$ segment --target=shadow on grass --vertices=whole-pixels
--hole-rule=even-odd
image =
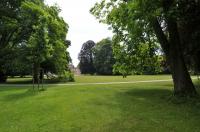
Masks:
[[[143,97],[149,99],[153,99],[164,96],[169,96],[173,93],[172,92],[171,90],[163,89],[133,89],[128,91],[127,91],[124,93],[122,93],[126,96],[135,97]]]
[[[169,102],[171,95],[172,97],[172,92],[171,90],[163,89],[134,89],[126,91],[117,94],[116,97],[118,100],[119,104],[126,107],[133,106],[142,110],[142,109],[145,110],[151,107],[158,106],[158,105],[162,105],[164,103]]]
[[[35,91],[31,89],[27,89],[25,92],[23,89],[23,92],[19,92],[12,94],[7,95],[4,97],[4,101],[15,101],[29,97],[34,96],[38,94],[38,91]]]
[[[10,86],[6,86],[4,87],[0,87],[0,92],[4,92],[8,91],[19,90],[28,89],[30,87],[26,88],[28,87],[20,87]]]
[[[130,103],[133,102],[141,102],[147,105],[147,104],[156,105],[160,105],[164,104],[171,105],[177,105],[177,108],[179,104],[182,105],[187,105],[191,107],[196,107],[196,106],[200,107],[200,96],[194,97],[177,97],[173,96],[173,91],[172,91],[168,89],[133,89],[128,91],[127,91],[118,95],[117,94],[117,98],[121,99],[122,102],[124,99],[124,102],[130,101]],[[200,93],[199,89],[197,89],[198,93]]]
[[[200,119],[196,117],[200,117],[200,101],[199,99],[194,102],[189,102],[189,100],[186,102],[178,104],[171,102],[170,98],[172,95],[172,91],[165,89],[144,89],[133,89],[117,93],[116,94],[115,98],[118,103],[117,105],[121,110],[121,117],[118,119],[104,126],[106,130],[131,132],[134,131],[164,131],[162,130],[169,131],[178,131],[185,130],[181,128],[187,125],[187,123],[192,126],[192,124],[195,130],[200,128],[198,124],[199,124]],[[186,125],[183,125],[179,122],[180,120],[184,121]],[[176,124],[178,127],[174,130]],[[170,123],[172,122],[177,124]],[[187,119],[190,118],[190,120]]]
[[[5,84],[5,87],[3,83],[2,86],[0,83],[0,92],[12,91],[17,90],[15,91],[27,89],[33,90],[33,85],[32,84],[27,84],[21,83],[23,84],[12,84],[8,85],[10,84]],[[56,84],[54,85],[43,84],[43,89],[41,84],[39,85],[40,89],[39,87],[40,90],[38,90],[38,85],[36,84],[34,85],[35,87],[35,91],[44,91],[48,89],[56,86]]]
[[[24,78],[9,78],[7,82],[5,83],[1,83],[4,84],[32,84],[33,82],[32,83],[32,78],[28,77]],[[44,79],[44,82],[42,83],[47,84],[55,84],[64,83],[75,82],[73,81],[64,81],[56,79]]]

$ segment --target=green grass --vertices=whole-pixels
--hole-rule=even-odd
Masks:
[[[97,83],[102,82],[121,82],[136,81],[154,80],[158,80],[171,79],[171,76],[169,75],[161,75],[157,76],[153,75],[138,75],[136,76],[127,76],[127,78],[123,78],[122,76],[77,76],[75,77],[75,81],[78,83],[88,83],[99,82]]]
[[[95,83],[112,82],[122,82],[137,81],[154,80],[160,80],[171,79],[171,76],[169,75],[156,75],[158,76],[152,75],[144,75],[130,76],[126,77],[128,78],[124,78],[121,76],[96,76],[85,75],[81,76],[75,76],[75,82],[69,82],[72,83]],[[7,84],[23,84],[32,83],[31,79],[32,79],[31,77],[23,78],[15,77],[17,78],[9,78],[7,82]]]
[[[39,92],[31,90],[31,87],[0,87],[0,132],[200,132],[200,103],[197,102],[193,103],[188,102],[182,103],[173,103],[170,99],[172,92],[172,82],[158,82],[156,83],[121,84],[115,85],[95,85],[73,86],[51,86],[45,91]],[[77,82],[95,82],[118,81],[124,81],[119,77],[104,78],[99,76],[95,77],[84,76],[84,77],[78,77]],[[157,79],[165,78],[169,78],[169,76],[148,76],[147,78],[143,76],[136,76],[132,77],[128,77],[126,81],[129,81],[133,79],[137,80],[159,78]]]
[[[23,78],[17,77],[13,78],[8,78],[6,83],[9,84],[27,84],[32,83],[32,78],[30,77]]]

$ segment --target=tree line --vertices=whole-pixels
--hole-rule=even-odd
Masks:
[[[88,41],[83,44],[80,52],[78,58],[80,61],[79,65],[78,66],[81,72],[81,74],[93,74],[108,75],[112,75],[113,65],[115,62],[115,61],[112,50],[112,41],[108,38],[106,38],[95,44],[95,42],[91,40]]]
[[[136,75],[149,74],[153,75],[154,74],[169,73],[168,70],[165,59],[163,56],[157,43],[145,43],[141,45],[135,45],[137,46],[137,50],[133,51],[134,53],[127,52],[126,47],[120,43],[115,40],[115,38],[107,38],[95,43],[94,41],[90,40],[86,42],[83,44],[80,52],[78,58],[80,62],[78,66],[82,74],[87,74],[108,75]]]
[[[70,45],[70,41],[66,40],[66,36],[68,31],[68,26],[63,19],[59,14],[61,10],[56,6],[49,6],[45,4],[43,0],[2,0],[0,4],[0,63],[0,82],[5,82],[8,76],[16,76],[33,75],[34,81],[38,81],[40,76],[44,74],[48,75],[49,78],[54,77],[52,75],[56,75],[56,79],[67,80],[73,80],[73,76],[70,72],[68,65],[70,63],[71,59],[67,50]]]

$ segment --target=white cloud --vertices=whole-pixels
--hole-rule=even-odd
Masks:
[[[96,42],[99,41],[104,38],[112,36],[112,32],[108,30],[108,26],[99,23],[89,12],[90,9],[95,3],[96,2],[101,0],[78,0],[74,1],[70,0],[44,0],[50,5],[54,5],[52,4],[56,3],[59,5],[62,10],[61,14],[60,14],[68,24],[69,26],[69,30],[68,34],[67,39],[71,40],[72,44],[68,51],[70,52],[70,55],[73,61],[73,64],[76,65],[78,64],[78,54],[81,48],[82,44],[88,40],[92,40]]]

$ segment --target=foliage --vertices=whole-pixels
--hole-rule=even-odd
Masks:
[[[96,4],[96,8],[95,6],[91,11],[97,18],[102,19],[104,19],[102,21],[107,23],[111,25],[115,34],[113,38],[114,46],[113,45],[114,55],[116,59],[116,63],[114,67],[114,72],[119,72],[123,74],[156,74],[160,72],[161,72],[160,59],[159,55],[160,49],[154,34],[153,33],[147,22],[140,20],[142,21],[136,21],[136,22],[129,20],[135,17],[137,18],[139,14],[135,16],[129,12],[127,11],[132,9],[131,4],[127,6],[126,7],[126,3],[120,2],[119,1],[119,6],[115,6],[110,3],[106,3],[109,8],[104,7],[111,12],[106,12],[101,11],[101,9],[103,10],[104,1],[103,0],[101,4]],[[103,15],[108,15],[105,19]],[[102,13],[103,14],[98,14],[98,13]],[[113,10],[110,11],[109,9]]]
[[[142,43],[135,45],[124,43],[123,44],[116,41],[114,41],[115,43],[113,44],[114,56],[115,56],[116,62],[114,66],[114,70],[115,72],[119,72],[123,74],[146,74],[156,74],[161,72],[162,70],[161,64],[162,58],[163,57],[159,56],[157,52],[158,46],[154,44]],[[132,46],[131,48],[128,46]]]
[[[11,53],[9,49],[10,48],[6,48],[7,46],[10,47],[14,44],[9,42],[11,41],[10,40],[14,41],[12,42],[18,41],[18,38],[16,32],[19,32],[19,25],[20,25],[18,17],[17,17],[18,15],[22,0],[4,0],[0,2],[0,57],[1,55],[0,64],[0,82],[2,82],[6,81],[6,70],[4,65],[6,61],[7,61],[9,56],[8,53]],[[21,35],[20,32],[19,34]]]
[[[94,74],[95,72],[95,68],[93,62],[93,55],[92,50],[95,45],[95,42],[90,40],[86,42],[82,45],[82,47],[80,53],[79,52],[78,59],[80,60],[79,67],[82,74]]]
[[[112,42],[109,38],[105,38],[107,39],[104,39],[97,43],[93,49],[93,51],[94,61],[93,61],[96,71],[97,74],[102,75],[112,75],[113,73],[113,66],[115,62],[115,60],[113,54],[112,46]]]
[[[8,55],[8,59],[4,65],[4,69],[6,69],[6,75],[14,77],[15,76],[20,76],[22,77],[26,75],[31,75],[32,73],[32,66],[30,62],[29,64],[29,60],[25,59],[23,55],[22,54],[21,48],[15,47],[16,48],[12,48],[10,55],[7,51],[7,53],[9,56]]]
[[[130,56],[136,55],[137,47],[142,47],[138,45],[147,44],[150,58],[154,58],[156,54],[156,47],[152,46],[158,43],[162,49],[163,52],[170,67],[174,81],[174,93],[188,96],[192,96],[196,94],[196,91],[189,75],[186,65],[187,65],[186,61],[188,56],[191,57],[193,53],[198,53],[199,46],[197,46],[199,35],[199,24],[200,20],[198,16],[200,15],[200,2],[194,0],[190,1],[162,0],[158,1],[154,0],[152,1],[130,0],[103,0],[100,2],[95,4],[95,6],[91,9],[91,13],[97,17],[100,21],[109,24],[112,28],[117,38],[117,42],[123,45],[123,51],[128,52],[129,56],[125,60],[133,60],[128,58]],[[191,25],[197,28],[191,28]],[[150,59],[153,63],[154,59]],[[197,43],[193,43],[194,40]],[[134,64],[135,62],[131,63],[129,64]],[[131,69],[128,67],[129,71]]]
[[[57,76],[57,75],[50,77],[49,76],[46,80],[45,78],[45,83],[59,83],[74,82],[75,81],[74,76],[74,74],[73,73],[69,71],[65,71],[62,75]]]
[[[74,75],[69,71],[65,71],[64,74],[58,77],[58,80],[62,82],[70,82],[74,81]]]
[[[5,67],[5,65],[13,64],[9,69],[4,69],[4,71],[14,71],[17,73],[17,69],[25,70],[25,67],[34,70],[32,71],[29,70],[29,74],[33,72],[35,81],[37,81],[37,77],[41,68],[43,68],[46,73],[51,72],[60,76],[64,76],[65,72],[69,71],[68,64],[71,60],[67,49],[70,43],[66,39],[66,34],[68,30],[68,25],[64,21],[59,15],[60,9],[56,6],[52,6],[50,7],[44,4],[44,1],[38,0],[33,1],[29,0],[20,1],[15,0],[16,3],[11,2],[7,4],[11,5],[2,9],[6,10],[12,14],[9,8],[13,6],[13,9],[17,3],[18,5],[14,11],[15,15],[11,16],[8,15],[0,18],[1,22],[3,28],[1,33],[8,33],[0,35],[1,39],[5,36],[5,41],[1,41],[1,46],[0,50],[7,50],[2,57],[0,67]],[[17,55],[15,59],[11,59],[14,52]],[[9,56],[11,61],[7,61],[4,57]],[[14,65],[22,66],[18,68],[14,68]]]

